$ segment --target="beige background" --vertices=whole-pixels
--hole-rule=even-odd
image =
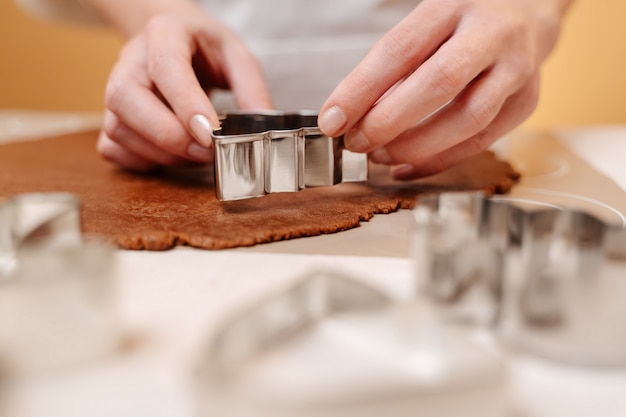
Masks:
[[[122,40],[114,32],[101,28],[79,27],[41,21],[25,15],[15,8],[11,0],[0,0],[0,109],[36,109],[66,111],[102,110],[102,94],[108,73],[116,58]],[[626,0],[577,0],[566,22],[559,46],[545,66],[541,100],[537,111],[525,124],[530,127],[547,127],[605,123],[626,123],[626,31],[623,21],[626,16]]]

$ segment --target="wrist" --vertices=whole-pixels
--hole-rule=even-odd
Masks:
[[[573,0],[553,0],[549,1],[543,0],[534,1],[535,5],[535,16],[538,23],[541,28],[541,43],[543,47],[540,53],[540,59],[543,61],[553,50],[557,42],[561,29],[562,23]]]

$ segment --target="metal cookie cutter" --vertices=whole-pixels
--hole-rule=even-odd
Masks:
[[[442,324],[432,316],[426,303],[404,304],[395,302],[379,291],[344,273],[330,270],[314,270],[298,282],[256,303],[245,306],[211,331],[205,348],[201,350],[197,382],[200,416],[239,417],[243,416],[274,417],[370,417],[458,416],[461,409],[466,417],[506,416],[504,400],[505,374],[500,360],[470,340],[468,329]]]
[[[368,177],[367,155],[353,153],[343,148],[343,137],[330,137],[323,134],[317,126],[317,112],[275,113],[229,113],[222,117],[221,129],[212,132],[215,154],[215,178],[217,198],[222,201],[235,200],[262,196],[269,193],[280,192],[294,192],[310,187],[330,186],[343,182],[365,181]]]
[[[509,345],[540,356],[568,363],[597,366],[626,366],[626,302],[626,227],[622,224],[607,223],[596,216],[566,205],[558,206],[538,200],[504,196],[488,198],[480,194],[462,193],[445,193],[435,197],[423,198],[415,211],[417,224],[414,236],[414,260],[423,293],[441,308],[441,313],[451,320],[493,325],[496,333]]]
[[[25,249],[35,248],[40,250],[61,247],[79,247],[82,243],[82,238],[80,230],[79,201],[69,194],[59,193],[46,194],[33,193],[20,195],[8,200],[0,201],[0,278],[5,278],[14,272],[18,267],[19,252]]]
[[[0,202],[0,367],[3,375],[27,375],[63,369],[70,366],[81,365],[114,352],[119,345],[120,337],[114,305],[115,290],[113,249],[107,245],[86,240],[80,229],[80,202],[72,195],[61,193],[33,193],[20,195]]]

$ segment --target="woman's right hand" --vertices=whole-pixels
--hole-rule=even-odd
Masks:
[[[98,142],[98,150],[103,157],[127,169],[138,171],[147,171],[159,166],[173,166],[191,163],[207,163],[213,160],[211,130],[219,126],[218,116],[206,93],[211,88],[231,89],[239,108],[247,110],[267,109],[272,107],[272,102],[258,61],[233,32],[197,8],[197,13],[190,13],[188,8],[185,13],[159,14],[151,18],[143,29],[128,41],[110,75],[105,94],[106,109],[103,126]]]

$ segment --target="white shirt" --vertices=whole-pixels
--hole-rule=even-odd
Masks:
[[[202,4],[212,15],[217,16],[243,38],[247,44],[260,60],[277,108],[283,110],[318,109],[341,80],[357,65],[378,39],[415,8],[419,1],[415,0],[201,0]],[[224,100],[220,95],[212,97],[217,108],[231,108],[235,105]]]
[[[239,34],[260,60],[277,108],[283,110],[318,109],[335,87],[361,60],[379,38],[415,8],[420,0],[197,0],[209,13],[219,18]],[[98,17],[90,7],[88,0],[14,0],[19,6],[32,13],[43,17],[94,23],[98,21]],[[216,93],[212,98],[218,110],[234,109],[234,103],[228,94]]]

